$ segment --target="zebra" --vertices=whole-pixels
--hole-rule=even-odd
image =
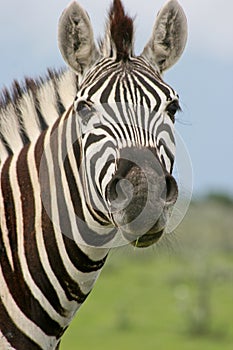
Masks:
[[[0,349],[34,350],[58,349],[62,336],[76,313],[91,291],[112,247],[126,243],[141,248],[149,247],[162,237],[178,195],[178,188],[172,173],[175,155],[174,125],[176,112],[180,109],[178,95],[162,78],[163,72],[175,64],[183,52],[187,38],[187,22],[183,9],[176,0],[169,0],[158,13],[151,37],[140,56],[134,55],[134,20],[126,13],[120,0],[114,0],[110,8],[104,39],[96,47],[90,19],[84,9],[76,2],[72,2],[64,11],[59,21],[58,36],[59,48],[68,68],[57,72],[49,70],[46,77],[35,80],[27,77],[21,85],[15,80],[11,93],[5,89],[2,93],[0,105],[0,305]]]

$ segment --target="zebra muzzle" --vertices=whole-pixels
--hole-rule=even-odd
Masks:
[[[157,157],[149,149],[134,149],[129,148],[122,151],[116,172],[108,186],[107,191],[107,197],[112,217],[115,225],[120,229],[127,240],[138,246],[147,246],[152,244],[161,237],[165,229],[170,212],[178,197],[178,188],[175,180],[172,175],[165,172]]]

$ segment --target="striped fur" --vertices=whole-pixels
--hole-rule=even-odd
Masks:
[[[49,70],[46,78],[42,78],[35,80],[30,78],[26,78],[22,86],[15,80],[10,91],[6,89],[2,91],[0,99],[0,164],[10,155],[18,153],[27,143],[35,141],[39,136],[43,130],[47,129],[48,126],[53,125],[57,118],[63,114],[69,107],[76,94],[78,82],[75,74],[68,70],[57,72]]]
[[[174,122],[175,112],[179,109],[178,96],[174,90],[162,80],[158,66],[153,66],[146,56],[133,56],[133,22],[125,13],[120,0],[114,0],[109,16],[105,38],[97,52],[93,45],[91,27],[87,24],[83,36],[77,37],[80,33],[79,24],[87,23],[87,17],[84,11],[75,3],[70,5],[71,16],[66,14],[62,17],[74,26],[75,38],[68,37],[74,49],[79,44],[90,42],[93,51],[87,68],[84,58],[85,49],[81,56],[64,57],[77,69],[77,76],[69,70],[57,72],[49,71],[47,78],[38,80],[26,79],[22,87],[15,81],[11,92],[3,90],[0,106],[0,350],[37,350],[58,349],[62,336],[79,308],[86,299],[101,271],[111,247],[131,242],[135,246],[146,247],[157,241],[163,233],[172,207],[177,199],[177,187],[171,175],[175,156]],[[111,197],[112,184],[119,175],[128,181],[136,184],[137,192],[132,203],[117,211],[112,210],[117,201]],[[139,226],[140,234],[131,226],[130,239],[121,228],[127,215],[142,208],[146,190],[148,201],[145,201],[146,213],[142,226],[150,225],[145,232]],[[124,159],[131,151],[142,156],[142,170]],[[169,190],[162,199],[163,188],[157,187],[162,177]],[[159,217],[154,219],[157,203],[155,199],[163,203]],[[61,29],[61,37],[67,39],[68,30]],[[148,174],[151,190],[147,189],[145,179]],[[66,56],[69,51],[64,45],[61,52]],[[126,195],[128,190],[122,187],[120,194]],[[148,150],[154,159],[147,158]],[[172,6],[177,6],[176,1],[171,0]],[[155,169],[154,160],[160,169]]]
[[[15,349],[53,349],[76,311],[86,298],[105,261],[106,250],[99,249],[89,256],[83,252],[75,242],[61,233],[65,231],[62,226],[59,230],[52,222],[41,201],[41,189],[51,192],[51,201],[53,197],[54,177],[46,180],[47,176],[54,176],[57,181],[59,169],[56,163],[57,157],[55,150],[58,150],[57,139],[50,145],[50,135],[53,131],[53,126],[41,135],[36,143],[26,145],[19,154],[8,158],[1,170],[1,239],[0,243],[1,249],[0,263],[1,295],[2,299],[0,317],[1,330]],[[47,167],[54,161],[55,171],[40,175],[40,165],[42,153],[46,148]],[[53,150],[53,159],[50,159],[51,152],[50,146]],[[55,216],[59,208],[54,209]],[[39,182],[42,175],[43,183]],[[4,326],[1,320],[4,316]]]

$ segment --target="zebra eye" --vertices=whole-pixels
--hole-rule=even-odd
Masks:
[[[176,100],[172,102],[167,106],[166,111],[173,122],[175,121],[175,115],[177,112],[177,111],[181,110],[178,100]]]
[[[76,110],[81,118],[83,119],[83,121],[87,123],[90,118],[93,114],[94,113],[94,109],[91,104],[90,102],[84,101],[79,101],[76,107]]]

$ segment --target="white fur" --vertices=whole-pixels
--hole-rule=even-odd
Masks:
[[[40,134],[40,130],[38,118],[35,107],[32,94],[30,91],[28,94],[24,94],[21,101],[20,105],[20,109],[22,114],[22,116],[24,123],[24,128],[27,134],[30,135],[30,139],[32,140],[37,139],[39,134]]]
[[[19,119],[15,111],[13,104],[9,104],[7,107],[0,110],[0,129],[1,133],[13,152],[15,154],[19,153],[23,146],[22,140],[20,136],[20,130]],[[31,142],[36,142],[41,132],[38,116],[36,112],[32,91],[30,89],[28,92],[24,92],[22,96],[18,101],[18,109],[20,110],[25,130]],[[52,126],[59,116],[57,108],[55,87],[52,81],[48,80],[38,88],[37,94],[38,106],[48,126]],[[56,80],[56,87],[61,98],[62,103],[66,109],[72,104],[75,97],[77,88],[75,84],[76,79],[74,74],[69,70],[65,70]],[[2,141],[0,139],[0,163],[4,162],[8,155],[5,147]]]
[[[60,75],[58,79],[57,89],[61,99],[61,101],[66,109],[67,111],[76,96],[76,95],[78,87],[76,85],[76,79],[75,75],[71,70],[67,70],[64,74]]]
[[[73,310],[77,308],[77,303],[74,301],[69,301],[66,296],[63,289],[58,280],[51,267],[45,245],[42,229],[42,219],[41,215],[42,209],[42,205],[40,195],[40,187],[38,175],[36,168],[34,153],[34,147],[30,147],[28,154],[28,162],[31,166],[29,168],[31,183],[33,187],[33,190],[35,198],[34,202],[35,208],[35,230],[37,246],[38,251],[40,258],[41,263],[47,276],[57,292],[57,295],[62,306],[65,309],[70,313]]]
[[[1,329],[0,332],[0,349],[5,350],[14,350],[16,349],[12,347],[6,339],[1,332]]]
[[[1,295],[1,299],[10,317],[13,321],[23,333],[31,339],[33,335],[33,340],[40,346],[44,349],[53,349],[57,342],[56,337],[49,337],[37,326],[25,316],[23,312],[21,311],[16,303],[12,297],[10,291],[9,291],[4,278],[1,267],[0,268],[0,275]],[[11,346],[5,349],[13,349]],[[4,346],[0,348],[5,350]],[[6,343],[4,339],[3,338],[3,342]],[[0,343],[1,346],[1,340]]]

